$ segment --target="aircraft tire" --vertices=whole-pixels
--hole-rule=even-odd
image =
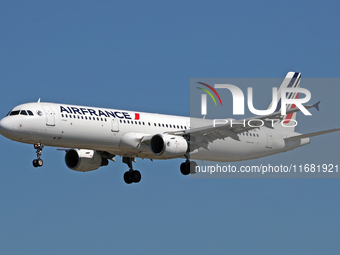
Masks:
[[[135,170],[131,172],[131,176],[134,183],[136,183],[140,182],[141,178],[141,173],[137,170]]]
[[[124,180],[127,184],[131,184],[133,182],[132,175],[130,171],[128,171],[124,173]]]
[[[194,161],[190,161],[190,168],[189,166],[190,170],[190,174],[196,174],[196,169],[197,163]]]
[[[42,167],[43,165],[43,160],[39,158],[39,159],[36,160],[37,164],[38,167]]]
[[[190,174],[190,164],[187,162],[183,162],[180,166],[180,170],[183,175],[187,175]]]

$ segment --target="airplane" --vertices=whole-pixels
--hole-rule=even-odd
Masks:
[[[39,102],[27,103],[16,106],[0,121],[0,134],[9,139],[22,143],[33,144],[38,158],[33,160],[33,167],[40,167],[44,164],[41,157],[44,146],[58,147],[66,151],[65,158],[66,166],[72,170],[84,172],[96,170],[100,167],[108,165],[109,161],[116,161],[115,157],[120,156],[129,169],[123,177],[126,184],[137,183],[141,180],[141,173],[133,168],[132,164],[136,158],[159,160],[182,158],[186,160],[180,165],[180,170],[183,175],[196,174],[197,163],[193,160],[228,162],[241,161],[260,158],[292,150],[310,143],[310,137],[338,131],[340,128],[333,129],[306,134],[301,134],[294,131],[294,127],[285,127],[279,122],[292,123],[296,118],[296,113],[301,110],[293,104],[287,105],[286,116],[281,116],[280,108],[281,90],[288,87],[297,89],[300,85],[301,73],[293,72],[288,72],[277,93],[277,107],[274,113],[263,116],[255,116],[251,118],[234,122],[234,125],[227,123],[213,125],[212,120],[142,112],[71,105],[66,104]],[[251,125],[246,121],[250,119],[261,121],[265,124],[261,126]],[[313,105],[306,105],[306,109],[314,107],[319,111],[319,102]],[[290,93],[287,98],[298,98],[298,93]]]

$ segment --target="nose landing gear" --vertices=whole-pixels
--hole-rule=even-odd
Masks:
[[[44,147],[44,145],[40,143],[36,143],[38,144],[34,144],[34,148],[36,149],[37,159],[34,159],[33,162],[33,166],[36,167],[41,167],[43,164],[43,160],[40,158],[42,154],[42,150]]]

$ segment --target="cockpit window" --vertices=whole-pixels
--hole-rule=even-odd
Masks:
[[[30,116],[34,116],[33,112],[30,110],[20,110],[22,111],[18,110],[14,110],[7,114],[7,116],[12,116],[21,114],[19,115],[25,115],[25,116],[29,115]]]
[[[21,111],[17,110],[15,111],[13,111],[9,114],[10,116],[19,115],[19,112]]]

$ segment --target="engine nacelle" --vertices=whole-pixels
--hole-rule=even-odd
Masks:
[[[156,134],[158,135],[154,135],[151,139],[150,146],[151,150],[154,154],[158,156],[162,156],[162,158],[175,158],[181,156],[182,156],[187,152],[188,148],[188,142],[181,136],[172,135],[166,134]]]
[[[100,166],[104,166],[108,165],[108,160],[102,157],[97,151],[80,149],[70,149],[72,150],[68,150],[65,156],[65,162],[68,168],[75,171],[81,171],[83,172],[95,170],[99,168]]]

